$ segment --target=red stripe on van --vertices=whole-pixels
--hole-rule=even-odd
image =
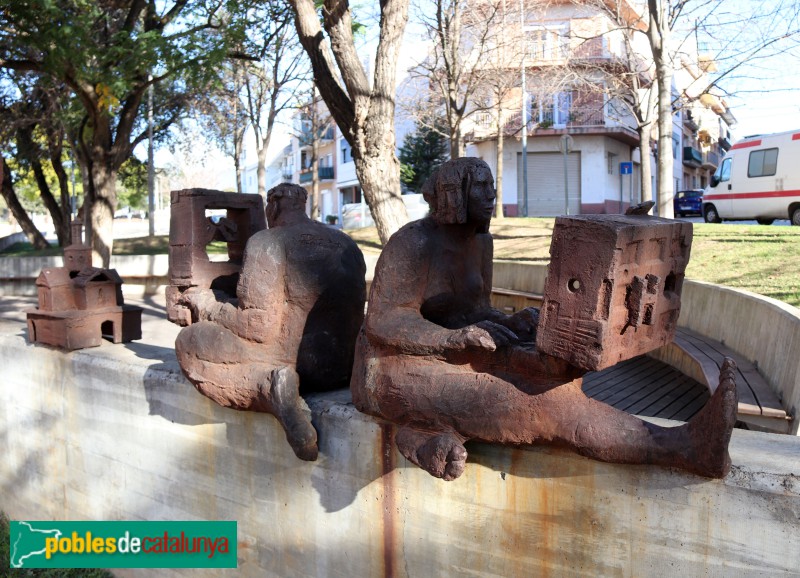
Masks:
[[[737,193],[707,194],[703,196],[703,201],[712,200],[744,199],[765,198],[771,198],[794,197],[800,196],[800,190],[791,190],[787,191],[777,191],[745,193]]]
[[[796,133],[792,135],[792,140],[800,140],[800,133]]]
[[[731,147],[731,150],[747,148],[751,147],[760,146],[762,143],[761,139],[757,140],[737,143]]]

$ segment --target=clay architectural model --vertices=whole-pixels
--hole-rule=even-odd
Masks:
[[[395,441],[403,456],[435,476],[449,481],[462,474],[467,456],[465,440],[517,444],[546,443],[570,448],[591,458],[610,462],[675,466],[704,476],[722,477],[730,466],[727,447],[735,420],[737,404],[732,361],[724,363],[719,385],[706,406],[687,424],[674,428],[658,427],[583,395],[581,377],[587,369],[606,366],[666,342],[674,328],[683,273],[689,254],[691,226],[644,216],[585,217],[559,220],[555,232],[542,322],[533,308],[508,316],[490,307],[493,247],[488,230],[495,198],[490,168],[480,159],[464,158],[442,164],[422,190],[431,208],[431,216],[404,226],[388,242],[377,265],[364,326],[359,336],[351,386],[354,402],[360,410],[398,424]]]
[[[141,338],[141,308],[124,304],[121,287],[122,280],[115,270],[91,267],[92,249],[82,242],[82,222],[77,220],[71,224],[72,243],[64,249],[64,267],[44,268],[36,280],[39,308],[26,311],[29,340],[70,350],[99,346],[104,336],[115,343],[126,342]]]
[[[363,319],[366,293],[364,259],[356,244],[342,232],[309,219],[305,213],[307,193],[301,186],[282,184],[268,191],[267,218],[270,227],[253,235],[247,242],[236,292],[239,300],[223,301],[224,295],[209,288],[192,287],[182,292],[177,302],[191,311],[191,325],[183,329],[176,340],[176,353],[184,373],[199,391],[221,405],[235,409],[267,412],[275,415],[286,431],[287,440],[298,457],[305,460],[315,460],[318,454],[316,433],[310,421],[310,412],[299,394],[347,387],[351,373],[356,337]]]
[[[249,238],[257,232],[266,229],[264,205],[261,195],[229,193],[205,189],[188,189],[171,192],[169,268],[170,284],[166,289],[167,315],[169,320],[182,326],[191,324],[190,310],[180,303],[182,294],[190,288],[211,289],[223,292],[230,298],[234,298],[243,260],[245,246]],[[229,259],[221,261],[212,261],[207,252],[207,246],[214,241],[225,242]]]

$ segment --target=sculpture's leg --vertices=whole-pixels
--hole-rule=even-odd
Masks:
[[[207,322],[201,322],[183,329],[176,340],[176,355],[185,374],[200,392],[220,405],[238,410],[266,412],[276,416],[286,433],[287,440],[298,457],[304,460],[314,461],[318,454],[316,433],[310,420],[310,412],[299,394],[299,378],[295,370],[288,366],[276,368],[266,363],[264,347],[240,338],[221,326]]]
[[[428,472],[435,477],[450,481],[456,479],[463,473],[467,457],[467,452],[463,445],[464,439],[452,432],[438,433],[426,432],[405,426],[400,426],[395,435],[395,443],[404,457]]]
[[[278,418],[286,433],[287,440],[299,459],[310,461],[316,460],[318,455],[317,434],[310,420],[310,413],[299,394],[299,376],[293,368],[287,366],[273,370],[271,377],[271,391],[264,391],[263,396],[271,398],[274,415]]]
[[[656,426],[600,402],[587,398],[583,402],[565,396],[554,409],[561,413],[547,437],[554,443],[572,447],[581,454],[599,460],[618,463],[649,464],[678,467],[705,477],[723,477],[730,470],[730,460],[727,448],[736,419],[737,403],[732,361],[726,359],[721,372],[719,386],[705,407],[686,425],[672,428]]]

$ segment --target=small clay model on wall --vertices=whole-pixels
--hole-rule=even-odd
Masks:
[[[347,387],[351,374],[356,335],[363,320],[366,292],[364,259],[356,244],[343,232],[309,219],[305,213],[307,194],[303,187],[283,183],[268,192],[267,217],[270,228],[254,234],[247,242],[235,299],[225,303],[224,295],[209,288],[192,287],[182,292],[177,303],[191,311],[191,325],[182,330],[176,341],[176,353],[184,373],[199,391],[221,405],[235,409],[266,412],[276,416],[286,432],[288,442],[299,458],[314,461],[318,453],[316,432],[310,421],[310,412],[299,394]],[[188,226],[192,223],[172,221],[172,227]]]
[[[82,221],[75,220],[71,225],[72,243],[64,249],[64,267],[43,269],[36,281],[39,307],[26,312],[29,339],[33,342],[46,344],[69,350],[99,346],[104,336],[117,343],[141,339],[141,308],[124,304],[121,287],[122,280],[115,270],[91,267],[91,248],[82,242]]]
[[[737,401],[731,360],[722,366],[720,384],[705,407],[686,426],[663,429],[583,395],[581,376],[589,369],[603,367],[652,349],[671,339],[679,309],[681,284],[691,244],[691,225],[643,216],[598,216],[559,219],[555,228],[542,322],[536,309],[526,309],[509,316],[491,308],[489,299],[492,285],[492,236],[487,232],[496,200],[490,168],[480,159],[462,158],[444,163],[430,178],[423,191],[432,215],[407,225],[390,238],[378,261],[364,327],[359,336],[351,386],[354,402],[360,410],[398,424],[395,442],[405,457],[437,477],[450,481],[463,473],[467,456],[465,440],[515,444],[545,443],[571,448],[583,455],[608,462],[675,466],[707,477],[724,477],[730,465],[727,447],[736,417]]]

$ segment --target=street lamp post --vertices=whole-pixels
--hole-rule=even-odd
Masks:
[[[522,103],[521,117],[522,125],[522,157],[521,161],[522,167],[522,183],[523,205],[522,209],[523,217],[528,217],[528,190],[527,167],[527,132],[528,128],[527,111],[526,78],[525,63],[526,53],[523,49],[521,60],[521,81]],[[524,44],[524,23],[525,19],[524,8],[524,0],[520,0],[520,30],[523,42]]]

